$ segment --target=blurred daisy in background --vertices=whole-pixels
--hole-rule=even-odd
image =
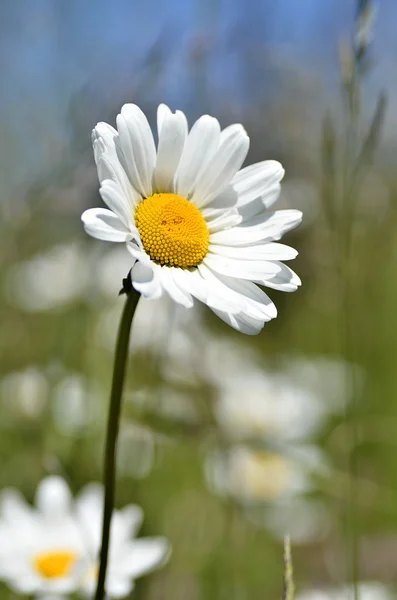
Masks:
[[[30,312],[39,312],[54,309],[63,308],[86,297],[90,282],[90,263],[93,259],[93,255],[87,252],[87,248],[81,244],[75,243],[73,244],[61,244],[51,247],[45,251],[11,267],[6,278],[6,292],[11,302],[25,311]]]
[[[295,600],[350,600],[352,592],[351,587],[344,587],[329,589],[311,589],[298,594]],[[396,596],[388,587],[378,582],[363,582],[359,584],[359,594],[360,600],[395,600]]]
[[[125,104],[117,118],[117,130],[105,123],[98,123],[93,132],[93,145],[100,183],[100,193],[108,209],[94,208],[83,212],[82,219],[87,233],[101,240],[126,243],[132,258],[131,278],[133,285],[144,297],[152,299],[160,297],[164,291],[177,303],[187,308],[193,307],[193,297],[206,304],[226,323],[245,334],[257,334],[269,320],[276,317],[277,311],[272,301],[256,284],[287,292],[295,291],[300,284],[299,277],[282,262],[296,257],[297,253],[293,248],[277,243],[282,236],[300,223],[302,215],[298,210],[267,211],[278,198],[284,170],[278,161],[264,161],[241,169],[249,148],[249,136],[240,124],[231,125],[221,132],[219,122],[206,114],[198,119],[189,133],[186,117],[180,110],[174,113],[164,104],[159,106],[157,116],[158,144],[157,151],[149,124],[143,112],[135,104]]]
[[[19,593],[43,597],[59,597],[76,592],[92,594],[95,588],[98,567],[97,560],[100,547],[103,498],[102,486],[93,483],[85,487],[77,499],[73,501],[70,490],[61,477],[47,477],[40,484],[36,494],[35,507],[29,506],[18,491],[11,489],[2,491],[0,507],[0,577],[10,588]],[[116,598],[128,595],[134,586],[134,579],[163,564],[167,558],[170,550],[166,538],[148,538],[134,539],[142,520],[142,511],[138,506],[130,505],[119,511],[115,511],[112,523],[109,566],[107,581],[107,595]]]
[[[221,446],[210,451],[205,460],[205,471],[211,489],[216,493],[231,497],[243,506],[250,520],[274,532],[278,538],[288,532],[295,543],[309,542],[326,535],[329,525],[329,517],[324,503],[315,496],[321,487],[321,482],[331,474],[327,456],[316,444],[316,439],[332,416],[337,415],[346,401],[345,382],[347,367],[344,363],[320,358],[311,360],[294,357],[284,357],[279,360],[279,366],[272,371],[260,368],[258,354],[239,345],[229,346],[226,353],[223,343],[213,342],[206,357],[208,376],[215,387],[214,415],[219,428],[222,442]]]
[[[47,405],[50,389],[50,385],[46,372],[33,365],[25,369],[8,373],[0,381],[0,397],[3,411],[3,415],[1,421],[1,427],[13,426],[13,419],[21,419],[34,420],[40,418]]]

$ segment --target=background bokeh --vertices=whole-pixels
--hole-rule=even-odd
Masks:
[[[336,182],[344,179],[346,118],[341,81],[340,44],[351,45],[357,4],[354,0],[230,0],[179,1],[79,0],[5,0],[0,7],[0,487],[16,486],[31,500],[39,480],[48,473],[62,474],[76,493],[86,482],[100,480],[106,414],[116,331],[123,300],[117,296],[130,262],[125,249],[89,239],[81,228],[80,212],[101,203],[89,134],[99,119],[113,124],[123,102],[139,103],[154,126],[156,107],[161,101],[185,111],[191,124],[203,112],[216,116],[223,125],[241,121],[252,138],[248,163],[270,158],[280,160],[287,170],[279,206],[303,209],[304,224],[284,240],[301,252],[293,267],[303,279],[303,288],[293,295],[269,291],[280,312],[257,338],[247,338],[231,330],[204,307],[186,313],[165,300],[140,304],[135,318],[120,444],[117,505],[137,502],[145,510],[144,534],[169,536],[174,550],[167,567],[137,583],[135,599],[213,600],[279,599],[282,587],[282,536],[291,533],[297,589],[340,586],[349,576],[352,534],[359,539],[360,579],[396,585],[397,527],[397,375],[397,232],[397,37],[397,3],[393,0],[379,2],[366,71],[357,81],[362,90],[356,135],[365,139],[381,90],[388,97],[379,140],[370,138],[371,160],[363,164],[353,192],[339,208],[337,223],[328,220],[326,199],[333,175],[326,169],[324,118],[332,119]],[[340,230],[353,214],[347,258],[340,250]],[[13,596],[2,586],[0,598]]]

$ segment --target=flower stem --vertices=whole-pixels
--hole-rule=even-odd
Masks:
[[[108,417],[104,464],[104,486],[105,490],[103,520],[101,549],[100,554],[100,563],[95,600],[103,600],[105,592],[105,583],[108,558],[111,518],[114,506],[115,488],[116,454],[116,450],[121,408],[121,401],[124,384],[131,326],[140,295],[129,285],[127,290],[127,280],[123,280],[127,297],[119,327],[117,339],[112,382]]]

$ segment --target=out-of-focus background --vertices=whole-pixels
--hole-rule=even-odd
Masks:
[[[16,486],[31,500],[38,481],[49,472],[63,475],[76,493],[87,482],[100,480],[106,415],[116,329],[123,302],[117,295],[130,266],[125,248],[92,240],[83,232],[79,216],[84,209],[101,204],[90,141],[91,130],[100,119],[113,124],[123,102],[139,103],[154,126],[156,106],[163,101],[186,112],[190,124],[203,112],[217,116],[223,125],[241,121],[252,138],[248,163],[270,158],[281,161],[287,170],[279,206],[303,209],[303,225],[284,239],[301,253],[293,265],[304,285],[295,295],[269,291],[280,313],[255,339],[234,332],[203,307],[186,312],[165,299],[140,304],[135,319],[119,451],[117,505],[138,502],[146,512],[142,534],[168,536],[174,551],[166,568],[137,582],[134,598],[141,600],[279,599],[282,587],[282,538],[287,531],[291,534],[297,591],[304,596],[309,588],[339,589],[349,577],[353,537],[358,539],[360,578],[371,600],[396,584],[397,528],[397,315],[397,37],[397,3],[393,0],[379,1],[371,41],[365,37],[366,63],[353,84],[362,87],[352,151],[360,154],[360,140],[367,144],[352,194],[334,192],[345,181],[346,111],[342,81],[350,67],[349,47],[358,42],[355,0],[208,0],[180,2],[109,0],[7,0],[0,4],[0,487]],[[349,223],[347,255],[340,250],[344,221]],[[377,98],[383,90],[387,97],[387,112]],[[333,220],[333,202],[344,198]],[[0,599],[12,594],[2,586]]]

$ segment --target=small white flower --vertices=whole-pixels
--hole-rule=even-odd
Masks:
[[[296,600],[349,600],[352,596],[352,587],[345,586],[344,587],[329,589],[313,589],[307,590],[296,596]],[[363,582],[359,584],[359,594],[360,600],[393,600],[396,596],[384,585],[378,582]]]
[[[206,458],[206,473],[209,486],[215,493],[231,497],[243,506],[247,517],[252,522],[273,532],[275,536],[281,539],[288,533],[295,543],[305,543],[322,536],[328,528],[328,516],[322,502],[308,499],[306,494],[316,489],[314,476],[324,473],[325,466],[322,455],[316,447],[308,446],[290,447],[288,451],[278,452],[274,450],[255,450],[243,445],[234,445],[227,451],[218,451]]]
[[[126,103],[117,118],[117,130],[104,123],[99,123],[93,131],[93,147],[101,185],[100,194],[110,210],[100,208],[84,211],[82,218],[86,231],[98,239],[115,242],[125,242],[133,258],[132,285],[146,298],[158,298],[165,290],[175,302],[190,308],[195,298],[206,304],[226,323],[246,334],[257,334],[265,323],[278,315],[275,305],[257,284],[288,292],[295,291],[300,284],[298,276],[281,262],[295,258],[297,253],[294,249],[276,242],[285,233],[299,224],[302,216],[299,210],[267,211],[278,198],[284,170],[277,161],[265,161],[241,169],[249,148],[249,138],[240,124],[231,125],[221,132],[219,122],[206,114],[196,121],[189,133],[185,115],[179,111],[174,114],[163,104],[159,106],[157,120],[159,141],[157,149],[146,117],[136,105]]]
[[[100,547],[103,498],[102,486],[95,484],[87,485],[74,503],[66,482],[61,477],[46,477],[37,489],[35,508],[30,507],[16,490],[6,490],[2,493],[0,508],[0,578],[17,592],[42,597],[57,597],[76,592],[92,594],[96,585],[98,569],[98,555]],[[125,596],[133,589],[135,579],[164,562],[169,554],[169,544],[165,538],[148,538],[134,539],[142,519],[142,511],[138,506],[130,505],[119,511],[115,510],[112,521],[107,588],[107,596],[117,598]]]

